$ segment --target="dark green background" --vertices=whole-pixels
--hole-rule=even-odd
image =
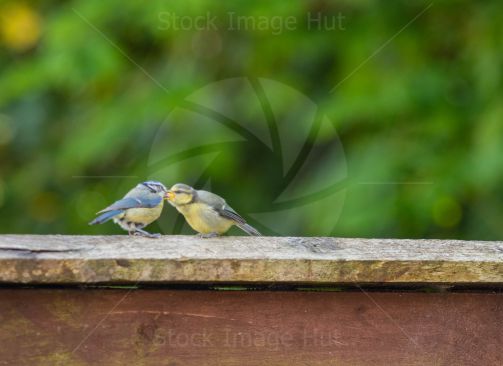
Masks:
[[[86,226],[94,213],[122,195],[141,180],[155,177],[147,161],[161,124],[170,123],[169,112],[183,104],[186,97],[206,85],[229,78],[269,79],[285,84],[309,97],[333,123],[338,136],[329,135],[322,141],[308,141],[321,150],[338,140],[344,148],[347,170],[342,187],[346,196],[340,216],[333,213],[330,201],[321,209],[300,205],[301,219],[291,219],[288,214],[272,216],[271,220],[283,220],[284,234],[327,235],[317,227],[319,220],[333,220],[332,236],[488,239],[501,239],[503,232],[503,96],[502,89],[503,51],[502,1],[436,1],[429,9],[430,1],[236,1],[226,5],[219,1],[82,1],[0,1],[0,233],[55,233],[90,234],[122,232],[112,224],[95,227]],[[257,145],[228,144],[206,172],[213,190],[227,198],[234,207],[267,234],[275,233],[266,224],[253,221],[248,212],[264,211],[282,189],[284,178],[272,153]],[[229,29],[229,12],[254,18],[293,17],[297,19],[295,29]],[[162,13],[193,17],[209,13],[217,18],[217,30],[175,29],[163,22]],[[340,16],[336,29],[308,29],[305,19],[308,13],[319,13],[328,18]],[[198,165],[161,178],[167,186],[179,181],[195,184],[202,170]],[[226,103],[238,105],[245,119],[257,112],[251,103],[228,96]],[[318,153],[316,168],[329,176],[344,166],[325,162],[323,153]],[[177,142],[192,147],[193,128],[176,128]],[[168,207],[160,222],[175,221],[174,209]],[[286,111],[293,106],[286,103],[280,107]],[[329,90],[342,81],[332,94]]]

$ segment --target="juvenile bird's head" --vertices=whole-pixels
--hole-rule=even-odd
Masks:
[[[174,206],[180,206],[185,205],[190,203],[194,200],[196,193],[195,189],[185,184],[179,183],[171,187],[171,189],[166,193],[165,197],[168,201],[168,202]]]
[[[158,194],[164,197],[167,191],[167,188],[161,183],[157,181],[147,181],[139,184],[139,186],[143,188],[148,190],[149,192]]]

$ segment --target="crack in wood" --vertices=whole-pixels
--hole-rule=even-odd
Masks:
[[[0,250],[7,251],[25,252],[30,253],[57,253],[76,252],[81,251],[87,248],[56,249],[34,248],[29,248],[9,247],[0,247]]]
[[[130,315],[145,314],[149,314],[156,315],[156,319],[161,315],[168,316],[173,315],[171,316],[191,317],[212,319],[216,319],[241,322],[249,324],[253,324],[253,322],[234,318],[217,316],[215,315],[194,313],[182,312],[163,311],[157,310],[125,310],[123,311],[113,311],[107,314],[110,315]]]

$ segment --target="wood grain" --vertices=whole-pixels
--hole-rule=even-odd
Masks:
[[[295,283],[318,284],[384,283],[479,284],[503,284],[503,243],[475,241],[321,238],[269,237],[226,237],[210,239],[202,239],[191,236],[166,236],[156,240],[124,236],[68,236],[0,235],[0,283],[59,284],[90,283],[177,283],[181,282],[242,283]]]
[[[237,366],[246,365],[357,365],[436,365],[503,365],[503,339],[503,295],[488,293],[459,293],[301,292],[238,292],[151,290],[3,289],[0,293],[0,365],[66,365],[164,365],[168,366],[203,365]]]

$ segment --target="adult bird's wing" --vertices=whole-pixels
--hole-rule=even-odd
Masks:
[[[124,198],[116,202],[104,209],[98,212],[98,214],[110,211],[119,210],[123,210],[133,208],[152,208],[158,206],[162,201],[162,197],[157,195],[149,197],[135,198],[132,197]]]

